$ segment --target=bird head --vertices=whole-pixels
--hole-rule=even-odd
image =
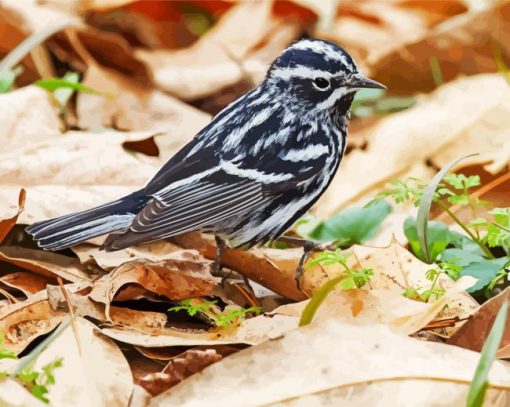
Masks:
[[[356,91],[363,88],[375,88],[384,89],[385,86],[360,74],[353,59],[344,49],[328,41],[313,39],[305,39],[297,42],[288,47],[282,53],[272,64],[267,75],[266,82],[276,86],[279,90],[292,98],[292,102],[318,110],[328,110],[334,108],[343,99],[347,98],[349,106]]]

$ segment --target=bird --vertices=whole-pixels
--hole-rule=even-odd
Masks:
[[[270,65],[264,80],[257,86],[224,108],[190,141],[166,162],[151,180],[142,188],[126,196],[94,208],[35,223],[25,228],[41,249],[56,251],[64,249],[98,236],[107,235],[100,249],[107,251],[116,251],[135,245],[173,237],[187,232],[198,231],[215,234],[219,249],[216,260],[221,263],[221,252],[227,243],[234,248],[248,248],[277,239],[311,208],[328,187],[337,171],[346,147],[346,140],[351,105],[356,92],[364,88],[386,88],[382,84],[363,75],[350,55],[339,45],[324,39],[300,39],[289,45]]]

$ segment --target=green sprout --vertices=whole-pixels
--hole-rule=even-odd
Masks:
[[[328,281],[315,292],[303,311],[300,319],[299,326],[304,326],[309,324],[313,319],[318,309],[330,292],[339,287],[343,290],[350,290],[364,287],[373,275],[373,269],[352,269],[348,264],[348,256],[342,254],[341,249],[333,251],[324,251],[307,263],[305,270],[317,265],[325,266],[339,264],[344,268],[344,272],[339,276]]]
[[[169,308],[168,311],[176,312],[181,311],[186,311],[188,315],[193,317],[200,313],[205,314],[210,318],[211,318],[216,326],[225,328],[231,325],[235,321],[246,316],[247,314],[252,313],[259,314],[262,310],[258,307],[253,306],[246,309],[242,308],[232,310],[224,314],[216,314],[211,312],[218,301],[203,301],[199,302],[193,299],[188,299],[181,301],[180,305]]]

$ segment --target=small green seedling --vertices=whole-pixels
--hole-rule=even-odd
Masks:
[[[240,318],[244,318],[247,314],[252,313],[257,314],[261,312],[260,308],[254,306],[246,309],[242,308],[232,310],[224,314],[216,314],[211,311],[216,305],[217,301],[203,301],[199,302],[194,299],[188,299],[181,301],[180,305],[169,308],[168,311],[177,312],[183,310],[193,317],[200,313],[206,314],[208,318],[212,319],[216,326],[225,328],[231,325],[232,323]]]
[[[46,396],[48,392],[48,387],[55,383],[54,370],[62,366],[63,359],[60,358],[41,367],[41,372],[35,371],[29,366],[25,366],[18,375],[17,377],[30,392],[37,398],[45,403],[49,403],[49,400]]]
[[[17,355],[13,352],[6,349],[0,347],[0,359],[18,359]],[[3,332],[0,332],[0,346],[3,345],[4,341],[4,336]]]
[[[432,282],[430,287],[424,290],[419,287],[408,287],[402,295],[407,298],[423,302],[436,301],[444,295],[445,291],[442,287],[438,286],[440,276],[444,274],[448,275],[451,279],[457,280],[462,270],[461,266],[455,263],[455,259],[453,259],[449,262],[443,261],[438,264],[436,268],[428,270],[425,275],[426,279]]]
[[[225,328],[231,326],[233,322],[240,319],[245,318],[247,314],[252,313],[256,314],[260,314],[261,310],[260,307],[253,306],[246,309],[242,308],[232,310],[226,313],[227,314],[218,315],[215,322],[217,326]]]
[[[197,302],[192,299],[186,299],[182,301],[181,300],[180,305],[174,306],[167,310],[173,312],[183,311],[187,312],[189,316],[196,316],[197,314],[206,312],[210,310],[217,302],[216,300],[212,301],[205,301]]]
[[[49,399],[46,396],[49,390],[48,387],[55,383],[54,370],[62,366],[63,359],[60,358],[41,367],[41,371],[35,371],[31,366],[24,366],[17,374],[13,374],[12,376],[19,381],[31,392],[33,396],[46,403],[49,403]],[[18,359],[16,354],[6,349],[0,348],[0,359]],[[0,379],[3,379],[11,375],[9,372],[0,371]],[[0,331],[0,345],[2,345],[4,341],[4,334]]]
[[[329,251],[322,252],[306,265],[306,270],[316,265],[328,266],[329,265],[340,264],[344,269],[344,273],[337,277],[328,281],[316,291],[304,309],[298,326],[308,325],[313,319],[318,309],[330,292],[339,287],[343,290],[348,290],[360,288],[367,284],[373,275],[373,269],[352,269],[348,264],[348,257],[343,255],[340,248],[333,252]]]

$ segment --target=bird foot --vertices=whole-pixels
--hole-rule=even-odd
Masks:
[[[303,247],[304,251],[297,266],[295,275],[295,279],[297,287],[302,292],[301,279],[304,273],[304,268],[305,264],[309,257],[312,252],[329,250],[333,250],[335,249],[334,245],[326,243],[321,243],[315,242],[308,240],[295,237],[287,236],[283,236],[277,239],[278,241],[283,243],[290,244]]]
[[[218,276],[221,274],[222,268],[222,263],[221,263],[223,255],[224,250],[226,246],[226,242],[222,239],[218,237],[215,237],[216,245],[216,252],[215,259],[213,267],[211,274],[214,276]]]

